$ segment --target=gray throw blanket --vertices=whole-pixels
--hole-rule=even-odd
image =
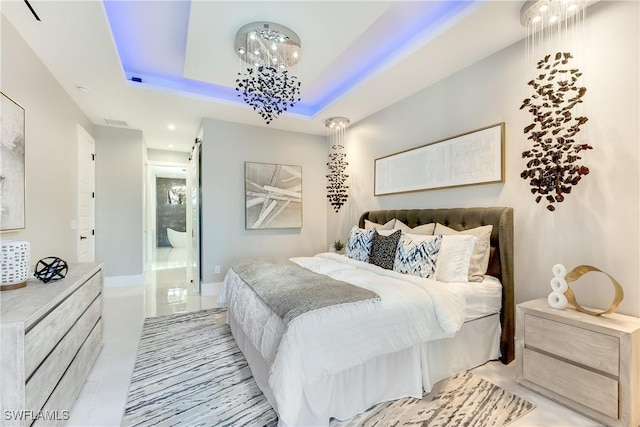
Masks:
[[[340,304],[381,299],[376,293],[324,275],[316,273],[300,266],[286,259],[272,258],[259,258],[240,262],[232,267],[236,274],[255,291],[258,296],[277,314],[281,317],[286,325],[301,314],[326,307]]]

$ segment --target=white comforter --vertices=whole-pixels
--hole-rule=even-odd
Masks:
[[[419,343],[451,336],[461,327],[465,319],[465,298],[459,293],[450,292],[441,282],[398,273],[331,253],[326,253],[311,257],[291,258],[293,262],[311,270],[373,291],[381,297],[381,301],[366,301],[332,306],[306,313],[296,318],[286,327],[278,316],[269,310],[259,297],[231,269],[227,275],[218,302],[227,307],[241,323],[243,331],[270,366],[269,383],[274,395],[281,424],[290,425],[295,422],[303,391],[304,384],[313,384],[326,375],[335,374],[381,355],[403,350]]]

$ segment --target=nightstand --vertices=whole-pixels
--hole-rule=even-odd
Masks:
[[[516,311],[516,380],[524,386],[608,426],[640,426],[640,318],[615,313],[597,317],[578,312],[571,308],[556,310],[549,307],[546,298],[518,304]]]

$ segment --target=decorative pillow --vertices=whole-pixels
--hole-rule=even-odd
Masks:
[[[396,250],[402,233],[400,230],[397,230],[388,236],[385,236],[375,231],[374,232],[371,245],[371,249],[369,263],[373,264],[386,269],[392,270],[393,268],[396,254]]]
[[[346,256],[353,259],[365,262],[368,262],[370,253],[372,238],[375,231],[374,229],[367,230],[361,229],[356,226],[354,226],[351,230],[348,237],[346,248]]]
[[[430,223],[421,225],[411,228],[400,220],[396,220],[394,228],[399,229],[408,234],[425,235],[434,235],[435,223]]]
[[[477,239],[477,237],[470,235],[444,235],[438,256],[436,274],[436,280],[443,282],[458,282],[467,283],[469,276],[469,268],[470,262]]]
[[[488,267],[490,252],[490,238],[493,226],[488,225],[461,231],[459,232],[441,224],[436,224],[435,230],[435,234],[452,235],[460,234],[465,235],[472,235],[477,237],[469,267],[468,278],[468,282],[481,282]]]
[[[416,242],[405,234],[402,234],[396,251],[396,255],[393,270],[400,273],[406,273],[426,278],[435,278],[436,265],[442,239],[442,235],[430,236],[422,236],[424,240]]]
[[[392,230],[394,227],[396,221],[395,217],[384,224],[379,224],[365,219],[365,228],[366,230],[370,229],[385,230]]]

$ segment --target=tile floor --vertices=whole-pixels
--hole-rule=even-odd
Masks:
[[[157,269],[146,274],[144,285],[122,288],[105,288],[104,293],[104,309],[103,316],[104,326],[103,347],[79,397],[71,410],[68,426],[119,426],[120,424],[144,318],[180,312],[193,311],[216,307],[217,295],[207,296],[198,295],[187,277],[185,267]],[[510,425],[510,427],[559,426],[598,426],[599,424],[518,385],[514,380],[515,364],[505,366],[498,362],[490,362],[473,370],[476,374],[530,401],[537,406],[534,410]],[[167,259],[158,261],[161,267],[174,266],[174,262]]]

